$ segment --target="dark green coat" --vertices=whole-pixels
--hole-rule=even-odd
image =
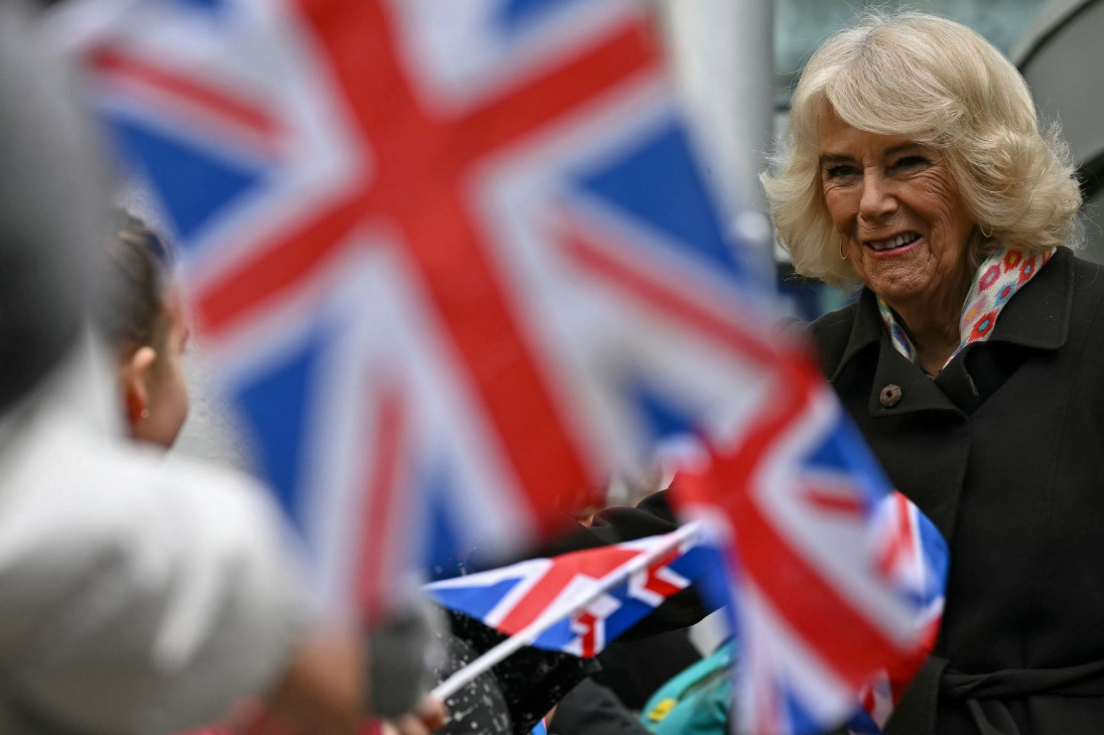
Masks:
[[[1066,735],[1104,731],[1104,310],[1104,269],[1077,259],[1064,247],[1005,306],[988,341],[967,347],[933,380],[893,348],[881,324],[872,292],[864,291],[857,303],[816,320],[809,330],[819,350],[824,373],[898,489],[915,502],[940,529],[952,549],[946,608],[935,656],[902,701],[886,733],[944,733],[1013,732]],[[893,384],[900,389],[900,400],[891,406],[883,405],[882,390]]]

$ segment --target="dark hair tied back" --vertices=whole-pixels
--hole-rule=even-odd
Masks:
[[[126,354],[146,345],[159,347],[164,335],[164,292],[171,265],[171,253],[164,241],[139,219],[127,213],[122,213],[120,225],[108,244],[108,252],[111,265],[111,289],[106,295],[103,322],[108,338],[114,347]]]

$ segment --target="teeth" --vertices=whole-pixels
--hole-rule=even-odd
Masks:
[[[876,251],[879,251],[896,248],[913,242],[920,237],[915,233],[907,233],[891,239],[880,241],[869,241],[867,244]]]

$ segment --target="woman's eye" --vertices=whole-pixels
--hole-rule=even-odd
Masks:
[[[854,175],[857,171],[856,167],[848,164],[841,164],[828,167],[825,172],[826,177],[829,179],[836,179]]]
[[[912,155],[899,158],[893,165],[893,169],[906,169],[926,165],[928,164],[928,160],[922,156],[916,155]]]

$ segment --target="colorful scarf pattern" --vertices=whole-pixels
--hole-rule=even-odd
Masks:
[[[1056,249],[1052,249],[1042,255],[1026,254],[1022,251],[999,246],[979,267],[962,309],[960,321],[960,343],[943,367],[969,344],[987,340],[1002,309],[1019,289],[1032,278],[1053,255]],[[907,333],[898,322],[890,307],[882,298],[878,297],[878,310],[895,349],[916,365],[919,361],[918,355]]]

